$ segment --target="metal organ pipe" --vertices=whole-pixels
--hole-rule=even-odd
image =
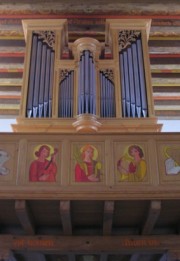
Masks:
[[[100,113],[101,117],[115,117],[115,99],[114,84],[110,78],[109,80],[107,73],[100,71]]]
[[[128,48],[127,51],[128,58],[128,62],[129,66],[128,67],[129,71],[128,69],[129,75],[129,81],[130,97],[131,113],[131,115],[134,119],[135,115],[135,91],[134,78],[133,65],[132,52],[131,48]]]
[[[146,88],[145,80],[144,69],[143,56],[142,51],[142,47],[141,40],[139,39],[137,39],[137,50],[138,54],[139,68],[140,87],[141,94],[142,108],[142,113],[143,117],[147,117],[147,105]]]
[[[44,117],[47,117],[48,113],[48,109],[49,97],[49,88],[50,72],[50,66],[51,56],[50,58],[51,52],[49,48],[47,48],[46,64],[45,80],[45,84],[44,99]]]
[[[129,79],[128,66],[128,62],[127,51],[124,51],[123,54],[123,58],[124,72],[125,88],[126,92],[125,93],[126,97],[125,95],[126,105],[127,117],[130,117],[131,116],[130,105],[130,88]]]
[[[146,87],[144,71],[143,53],[140,35],[136,38],[136,34],[132,33],[133,37],[132,38],[132,42],[129,41],[125,46],[125,47],[120,50],[119,55],[119,60],[121,80],[121,87],[122,107],[122,111],[123,117],[147,117],[148,115],[147,101],[146,92]],[[125,35],[123,31],[123,36]]]
[[[49,96],[48,111],[48,117],[51,117],[52,115],[52,102],[53,88],[54,68],[54,51],[51,50],[50,57],[50,68],[49,72],[50,70],[49,86]]]
[[[54,64],[54,49],[47,44],[42,41],[44,40],[40,38],[37,33],[34,33],[32,37],[32,46],[31,51],[30,68],[28,90],[26,113],[28,118],[33,118],[40,117],[38,118],[47,117],[51,117],[52,111],[52,90],[53,86]]]
[[[32,40],[32,48],[31,53],[30,66],[29,83],[28,93],[27,100],[27,116],[28,118],[32,117],[33,113],[33,103],[34,85],[35,78],[36,62],[37,44],[38,39],[37,35],[33,35]]]
[[[125,81],[124,67],[123,58],[123,54],[121,53],[119,54],[120,58],[119,57],[120,61],[120,67],[121,83],[121,91],[122,103],[122,107],[123,117],[126,117],[126,96]]]
[[[138,61],[136,45],[135,43],[132,43],[131,47],[132,51],[133,59],[133,65],[134,77],[135,93],[136,109],[136,114],[139,119],[141,116],[142,107],[141,100],[140,85],[139,72]]]
[[[74,71],[69,71],[68,73],[67,71],[60,83],[59,88],[59,103],[58,116],[61,117],[65,118],[69,118],[73,117],[73,101],[74,83]]]
[[[40,74],[41,64],[42,48],[42,42],[38,40],[37,47],[37,51],[36,58],[37,56],[36,63],[35,79],[34,86],[33,103],[33,117],[36,118],[38,114],[38,104],[39,106],[38,101],[39,95],[40,79]]]
[[[78,98],[78,114],[83,114],[87,113],[94,114],[96,113],[96,87],[95,70],[95,66],[92,53],[88,50],[84,50],[81,55],[80,57],[79,66],[79,73]]]
[[[46,59],[47,47],[44,43],[42,49],[41,65],[40,80],[39,100],[39,103],[38,101],[39,107],[39,118],[43,117],[44,103],[44,95],[45,79],[46,63]]]

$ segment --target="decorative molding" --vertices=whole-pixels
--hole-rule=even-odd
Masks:
[[[102,69],[99,71],[103,72],[106,77],[114,83],[114,71],[111,69]]]
[[[140,32],[139,31],[131,30],[122,30],[124,31],[120,31],[119,34],[118,42],[119,44],[119,51],[121,51],[131,45],[131,43],[136,41],[136,39],[140,36]]]
[[[51,31],[45,31],[37,30],[39,31],[34,31],[34,33],[38,34],[38,38],[43,40],[44,43],[48,43],[46,44],[54,50],[55,50],[55,32]]]

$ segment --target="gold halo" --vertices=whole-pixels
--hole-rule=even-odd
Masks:
[[[37,145],[35,148],[34,146],[33,155],[35,160],[37,157],[35,154],[36,151],[40,151],[39,150],[40,147],[45,145],[45,146],[49,147],[50,150],[49,157],[47,157],[47,160],[50,160],[51,159],[51,155],[54,153],[54,149],[51,145],[47,144],[41,144]]]
[[[94,145],[88,144],[80,148],[80,152],[82,153],[85,147],[89,145],[89,146],[93,148],[93,155],[92,159],[95,160],[98,158],[98,152],[96,148],[97,147],[92,146]]]
[[[172,156],[170,156],[168,151],[171,150],[180,150],[180,147],[179,146],[175,147],[165,146],[163,150],[164,150],[164,153],[165,157],[169,158]]]

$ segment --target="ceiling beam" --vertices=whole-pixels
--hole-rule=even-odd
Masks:
[[[104,203],[104,207],[103,224],[103,235],[111,235],[112,231],[113,216],[114,212],[114,201],[105,201]]]
[[[60,201],[60,213],[61,219],[63,230],[64,235],[72,235],[72,230],[71,213],[71,207],[69,199],[68,201]]]
[[[27,235],[34,235],[35,233],[35,229],[33,223],[31,214],[28,206],[26,201],[24,200],[16,200],[15,203],[15,208],[16,214],[24,230]]]
[[[115,253],[119,253],[123,251],[128,251],[129,255],[135,252],[145,251],[149,251],[152,253],[161,253],[167,249],[171,252],[175,249],[180,249],[180,244],[179,235],[170,235],[167,234],[163,235],[156,235],[144,236],[140,235],[134,236],[135,235],[121,236],[61,236],[55,236],[49,235],[45,236],[41,235],[34,236],[6,235],[0,235],[0,244],[1,248],[12,249],[15,251],[20,251],[26,249],[30,251],[41,251],[42,253],[46,251],[57,253],[68,253],[69,249],[71,252],[88,254],[95,253],[109,253],[107,252]]]
[[[146,220],[143,227],[142,231],[142,235],[146,235],[151,234],[157,220],[160,214],[161,208],[161,201],[156,201],[154,200],[150,202],[150,204],[146,219]]]

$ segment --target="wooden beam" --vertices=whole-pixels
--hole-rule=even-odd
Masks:
[[[29,209],[25,200],[16,200],[15,203],[15,208],[16,214],[26,234],[30,235],[34,235],[35,233],[35,231],[33,223],[31,214]]]
[[[70,249],[71,252],[80,253],[90,254],[97,253],[109,253],[107,252],[115,253],[119,253],[123,251],[127,252],[130,254],[137,252],[146,251],[153,253],[162,253],[167,250],[171,252],[175,252],[174,250],[180,249],[180,235],[167,235],[160,235],[141,236],[143,235],[135,236],[131,235],[125,236],[49,236],[26,236],[4,235],[0,235],[0,243],[1,249],[12,249],[15,251],[20,251],[26,249],[30,251],[50,252],[67,253]]]
[[[114,201],[105,201],[104,204],[104,208],[103,225],[103,235],[111,235],[112,229],[113,218],[114,210]]]
[[[145,223],[143,227],[142,232],[143,235],[147,234],[151,234],[151,233],[158,218],[161,210],[161,201],[151,201],[149,209]]]
[[[173,58],[177,59],[180,58],[180,54],[176,53],[178,54],[170,53],[150,53],[150,58]]]
[[[72,227],[71,216],[70,201],[60,201],[60,213],[62,224],[64,235],[72,235]]]

